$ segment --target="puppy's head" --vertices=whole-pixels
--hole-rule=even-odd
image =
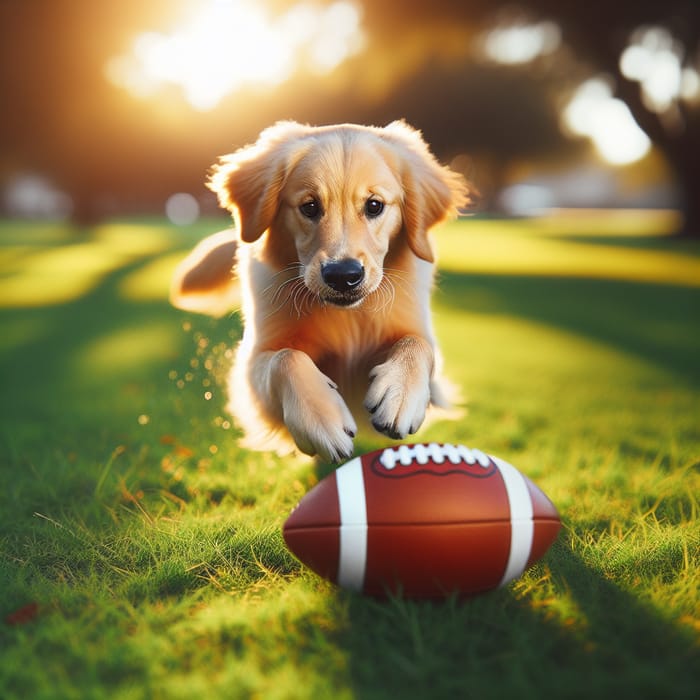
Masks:
[[[468,201],[468,191],[462,177],[438,164],[418,132],[403,122],[395,122],[384,128],[354,126],[308,127],[284,121],[263,132],[256,143],[222,159],[214,169],[209,184],[222,205],[235,215],[241,240],[251,244],[266,234],[261,246],[266,260],[280,269],[297,264],[306,288],[322,302],[349,307],[358,305],[382,284],[384,258],[393,242],[404,243],[418,257],[432,263],[433,254],[428,237],[429,228],[456,212],[456,207]]]

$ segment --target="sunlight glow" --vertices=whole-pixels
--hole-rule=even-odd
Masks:
[[[683,67],[684,46],[667,28],[653,26],[639,29],[632,36],[630,44],[623,52],[620,58],[620,70],[625,77],[640,84],[644,104],[648,109],[657,113],[663,113],[669,110],[678,99],[685,99],[689,101],[700,99],[700,75],[694,66]]]
[[[0,308],[23,308],[62,304],[74,301],[92,292],[111,274],[122,268],[166,250],[170,242],[167,230],[148,225],[128,224],[106,224],[95,229],[89,240],[71,244],[41,248],[34,250],[23,249],[14,264],[6,267],[0,277]]]
[[[519,23],[499,26],[489,31],[483,39],[482,49],[485,56],[492,61],[503,64],[521,64],[528,63],[543,55],[551,54],[558,48],[561,42],[561,31],[558,25],[551,21],[543,21],[538,23],[530,24]]]
[[[683,69],[681,77],[681,90],[680,94],[681,98],[687,101],[692,102],[700,101],[700,72],[692,67],[687,67]]]
[[[537,276],[619,280],[677,285],[694,289],[700,288],[700,260],[679,251],[646,249],[612,244],[618,235],[631,237],[664,235],[676,230],[679,220],[679,212],[652,210],[603,210],[587,209],[562,213],[550,212],[544,218],[509,220],[475,220],[469,222],[470,246],[464,246],[464,226],[459,223],[450,223],[441,228],[435,238],[442,270],[464,274],[530,275]],[[582,236],[574,251],[567,236]]]
[[[224,97],[245,86],[273,87],[282,83],[299,70],[305,68],[321,74],[330,72],[346,59],[361,50],[364,43],[360,12],[356,6],[347,0],[339,0],[326,7],[303,3],[297,4],[283,14],[272,17],[261,3],[250,0],[208,0],[188,22],[170,33],[147,32],[137,37],[130,52],[110,59],[105,70],[109,80],[139,97],[149,97],[158,93],[164,86],[173,85],[181,89],[188,103],[196,109],[206,111],[215,108]]]
[[[118,293],[121,298],[131,301],[159,301],[166,302],[168,298],[168,292],[174,271],[183,258],[181,250],[170,254],[161,255],[122,276],[118,286]]]
[[[640,129],[627,106],[623,101],[613,97],[609,84],[603,79],[596,78],[584,82],[577,90],[563,112],[562,117],[565,128],[573,134],[590,138],[601,156],[611,164],[622,165],[634,162],[645,156],[651,148],[651,142],[647,135]]]
[[[156,322],[151,321],[147,323],[135,323],[129,326],[117,323],[106,333],[96,337],[76,349],[73,361],[80,372],[95,372],[104,377],[123,371],[132,372],[137,369],[142,368],[150,362],[163,361],[172,357],[172,348],[178,336],[172,325],[166,321]],[[147,414],[141,414],[138,419],[139,425],[146,425],[150,420]]]
[[[640,83],[645,106],[656,112],[665,112],[679,95],[681,82],[681,66],[682,46],[666,29],[655,27],[638,32],[630,45],[623,52],[620,59],[620,69],[624,76]]]

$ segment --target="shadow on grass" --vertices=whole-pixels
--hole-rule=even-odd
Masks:
[[[527,276],[469,275],[441,272],[436,299],[438,303],[471,312],[515,316],[540,322],[600,341],[654,364],[697,386],[700,381],[700,289],[619,281]]]
[[[609,235],[563,234],[552,236],[558,240],[589,245],[591,244],[616,248],[627,248],[635,250],[664,251],[662,252],[681,253],[693,256],[700,256],[700,248],[696,239],[665,235],[653,236]]]
[[[700,681],[700,656],[690,631],[677,627],[626,591],[620,589],[559,542],[545,558],[552,568],[555,601],[518,599],[507,591],[499,591],[468,601],[414,602],[395,599],[381,603],[354,597],[349,602],[349,627],[338,639],[350,657],[350,675],[357,698],[515,698],[694,698]]]

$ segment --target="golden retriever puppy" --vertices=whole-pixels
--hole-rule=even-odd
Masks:
[[[432,226],[456,214],[458,206],[468,202],[468,189],[462,177],[437,163],[419,133],[401,120],[382,128],[350,125],[311,127],[291,122],[281,122],[262,132],[257,142],[221,159],[208,184],[236,220],[235,228],[205,239],[178,268],[173,280],[171,298],[176,307],[221,315],[231,308],[239,285],[245,329],[229,380],[229,408],[245,432],[245,446],[284,452],[284,445],[332,462],[351,456],[359,418],[363,413],[376,430],[398,440],[419,430],[429,404],[446,405],[437,379],[439,359],[432,327],[429,303],[433,283],[434,255],[428,233]]]

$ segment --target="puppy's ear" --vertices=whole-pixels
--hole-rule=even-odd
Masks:
[[[409,246],[418,257],[430,262],[434,262],[434,255],[427,233],[432,227],[445,220],[455,217],[460,206],[465,206],[471,202],[471,192],[463,176],[439,164],[430,151],[420,132],[402,120],[393,122],[382,130],[382,134],[399,150],[401,162],[400,167],[402,183],[404,189],[403,212],[403,225]]]
[[[222,316],[239,305],[239,287],[233,271],[237,243],[233,231],[225,230],[208,237],[199,243],[194,249],[176,268],[171,281],[170,300],[175,307],[185,310],[217,316]]]
[[[239,234],[242,241],[250,243],[256,240],[271,226],[278,209],[280,192],[291,169],[305,151],[302,137],[308,133],[308,128],[294,122],[279,122],[261,133],[256,143],[221,158],[218,164],[213,167],[208,184],[209,188],[217,194],[220,205],[230,211],[237,220]]]

